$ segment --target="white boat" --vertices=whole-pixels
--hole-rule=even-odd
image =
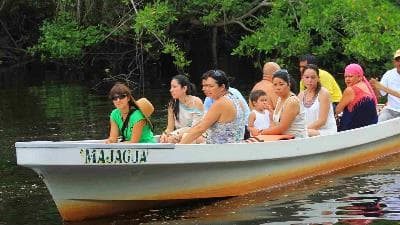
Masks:
[[[17,163],[30,168],[37,172],[46,184],[54,200],[63,219],[69,221],[74,221],[104,216],[152,206],[169,201],[178,200],[236,196],[283,185],[369,161],[400,152],[400,117],[378,124],[339,133],[333,135],[291,140],[254,143],[216,144],[187,144],[183,145],[163,144],[104,144],[100,141],[68,141],[60,142],[40,141],[16,143]]]

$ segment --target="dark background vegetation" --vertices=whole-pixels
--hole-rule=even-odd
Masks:
[[[44,81],[82,81],[94,87],[103,81],[126,80],[133,81],[138,88],[151,87],[157,88],[167,85],[171,76],[181,73],[189,75],[194,83],[199,83],[199,78],[204,71],[214,68],[221,68],[234,78],[234,85],[248,87],[260,78],[262,64],[266,61],[275,61],[290,71],[294,76],[298,78],[297,57],[302,54],[312,53],[317,55],[321,65],[339,79],[345,65],[352,62],[358,62],[365,68],[367,76],[380,76],[391,67],[391,58],[394,51],[400,47],[400,0],[375,1],[371,0],[301,0],[297,1],[277,0],[220,0],[165,1],[93,0],[2,0],[0,4],[0,86],[5,87],[18,84],[32,84]]]

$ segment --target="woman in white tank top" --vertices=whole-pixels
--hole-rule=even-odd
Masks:
[[[337,128],[336,123],[334,116],[333,108],[329,92],[325,88],[321,87],[319,79],[319,71],[317,65],[310,64],[305,66],[305,69],[303,70],[302,79],[306,89],[297,95],[305,109],[305,117],[309,136],[326,135],[333,134],[337,132]]]
[[[291,91],[292,84],[289,73],[285,70],[277,70],[273,75],[273,83],[275,92],[278,97],[278,101],[275,109],[273,113],[273,121],[271,124],[270,128],[263,130],[261,134],[268,135],[275,135],[288,134],[292,135],[296,138],[303,138],[307,137],[307,131],[305,123],[305,114],[304,109],[298,98]]]

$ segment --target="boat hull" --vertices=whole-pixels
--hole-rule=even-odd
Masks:
[[[42,176],[64,220],[73,221],[158,206],[163,203],[180,200],[236,196],[280,186],[380,158],[400,151],[399,119],[385,124],[341,133],[337,135],[296,140],[280,141],[268,143],[213,145],[155,145],[139,146],[119,145],[106,146],[96,143],[79,144],[70,142],[62,148],[53,143],[43,143],[36,148],[17,146],[17,156],[20,164],[30,167]],[[126,155],[136,156],[124,161],[120,151],[121,159],[117,162],[110,160],[111,153],[125,148],[132,150]],[[63,154],[70,155],[71,161],[61,159]],[[99,156],[93,154],[93,150],[104,153]],[[59,151],[62,156],[55,156],[55,151]],[[79,150],[80,157],[75,156]],[[110,159],[102,161],[102,157]]]

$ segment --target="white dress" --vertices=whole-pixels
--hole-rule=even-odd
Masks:
[[[259,112],[256,110],[252,110],[252,112],[254,112],[256,116],[255,118],[256,118],[254,122],[254,127],[259,130],[266,129],[270,127],[269,111],[268,110],[264,110],[264,112]]]
[[[319,94],[318,94],[315,99],[312,105],[308,107],[304,107],[305,109],[305,114],[306,124],[308,125],[318,120],[320,109]],[[331,103],[330,106],[328,114],[327,120],[324,126],[322,126],[319,130],[321,136],[323,135],[327,135],[337,133],[337,128],[335,119],[333,111],[333,107]],[[304,97],[303,100],[302,104],[304,105]]]

